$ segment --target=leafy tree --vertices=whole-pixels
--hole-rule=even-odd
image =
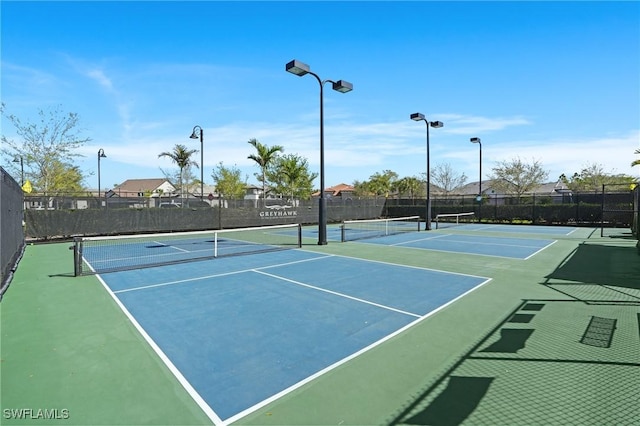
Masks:
[[[246,179],[243,181],[241,177],[241,172],[236,166],[230,167],[225,167],[221,161],[215,170],[214,168],[212,176],[218,193],[225,198],[230,199],[242,199],[245,194],[247,184]]]
[[[0,107],[0,113],[6,117],[13,125],[21,141],[17,142],[4,136],[1,137],[2,147],[1,151],[4,156],[10,159],[12,167],[15,163],[11,162],[15,158],[22,158],[25,171],[25,179],[30,180],[34,191],[49,195],[56,193],[77,191],[82,188],[82,181],[86,178],[78,167],[73,164],[75,159],[83,156],[76,151],[92,139],[81,137],[77,128],[79,124],[79,116],[75,113],[63,113],[60,106],[45,111],[41,109],[38,112],[39,121],[36,123],[23,121],[15,115],[6,113],[6,107],[3,102]]]
[[[313,180],[317,178],[318,173],[310,173],[307,159],[303,158],[296,154],[288,154],[290,155],[278,156],[267,169],[266,176],[268,180],[275,183],[277,192],[291,197],[291,199],[310,199],[313,189]]]
[[[464,173],[460,174],[455,172],[450,164],[446,163],[447,164],[438,164],[431,170],[430,183],[436,185],[442,189],[445,195],[447,195],[456,189],[464,185],[468,178]]]
[[[417,177],[413,176],[414,177],[405,177],[401,179],[397,182],[397,188],[401,196],[408,195],[410,199],[420,198],[425,196],[425,189],[424,182]]]
[[[252,145],[256,150],[256,154],[249,155],[248,158],[256,162],[261,170],[261,174],[255,176],[262,182],[263,190],[263,206],[266,201],[266,174],[269,164],[276,158],[278,153],[284,151],[283,147],[279,145],[269,147],[261,143],[256,139],[249,139],[248,143]]]
[[[358,197],[365,197],[373,195],[373,194],[369,187],[369,182],[365,181],[361,181],[355,180],[352,185],[354,188],[354,195]]]
[[[64,193],[68,195],[79,195],[83,193],[83,184],[82,186],[83,176],[78,166],[74,166],[57,161],[54,161],[51,166],[52,174],[54,177],[49,188],[49,194],[57,194]]]
[[[193,166],[197,167],[197,163],[191,160],[191,156],[198,150],[193,149],[189,149],[184,145],[180,144],[176,144],[171,152],[163,152],[158,155],[158,158],[165,157],[169,158],[178,166],[180,171],[179,178],[179,185],[182,196],[180,197],[184,198],[183,172],[186,167]]]
[[[381,173],[377,172],[370,176],[368,183],[368,190],[372,193],[377,196],[381,196],[388,197],[390,193],[397,189],[398,174],[390,170],[385,170]]]
[[[493,169],[493,175],[489,178],[494,181],[492,185],[497,190],[509,194],[514,194],[519,197],[526,193],[531,191],[543,183],[547,179],[549,172],[543,168],[542,164],[537,159],[530,163],[526,163],[517,157],[509,161],[499,161]]]
[[[593,163],[588,165],[579,172],[581,173],[575,173],[568,179],[565,174],[560,176],[560,180],[564,182],[568,188],[575,192],[601,192],[604,185],[627,185],[637,182],[634,177],[622,174],[614,174],[605,172],[603,166],[597,163]]]

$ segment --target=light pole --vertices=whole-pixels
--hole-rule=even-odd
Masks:
[[[332,83],[333,90],[343,93],[349,92],[353,89],[353,85],[347,81],[341,80],[336,81],[328,80],[323,80],[316,74],[310,71],[310,67],[308,65],[296,60],[293,60],[286,64],[286,71],[298,76],[302,76],[309,74],[315,77],[319,84],[320,88],[320,185],[318,239],[318,245],[327,245],[326,224],[326,201],[324,192],[325,188],[324,173],[324,127],[323,123],[324,119],[323,106],[323,85],[328,82]]]
[[[482,194],[482,148],[481,139],[476,137],[472,137],[474,138],[470,138],[470,143],[479,143],[479,190],[478,195],[476,199],[478,202],[478,223],[480,223],[481,219]]]
[[[201,200],[205,199],[204,198],[203,189],[203,175],[204,171],[203,158],[203,130],[200,126],[196,125],[193,129],[192,133],[190,137],[192,139],[200,139],[201,147],[200,154],[201,152],[201,160],[200,164],[201,176]],[[199,135],[197,132],[198,128],[199,130]]]
[[[21,174],[21,187],[24,186],[24,161],[22,156],[18,156],[14,158],[13,162],[16,163],[20,162]]]
[[[98,192],[99,206],[102,207],[101,202],[102,204],[101,185],[101,170],[100,168],[101,158],[106,158],[106,156],[103,149],[102,148],[98,150],[97,158],[98,160]]]
[[[428,121],[423,114],[419,113],[414,113],[410,115],[411,119],[415,121],[425,121],[427,131],[426,136],[426,180],[427,178],[426,187],[426,203],[425,230],[431,230],[431,210],[430,187],[430,167],[429,144],[429,127],[439,128],[443,127],[443,123],[439,121]]]

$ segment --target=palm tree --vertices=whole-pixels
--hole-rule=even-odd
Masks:
[[[632,167],[638,165],[640,165],[640,159],[635,159],[637,160],[634,160],[631,164]],[[637,154],[640,154],[640,149],[638,149],[633,153]]]
[[[270,147],[262,144],[254,138],[248,141],[248,143],[255,147],[258,153],[249,155],[248,158],[255,161],[261,169],[262,182],[263,186],[263,205],[266,205],[266,171],[268,166],[276,157],[279,152],[284,152],[284,147],[277,145]]]
[[[163,152],[158,155],[158,158],[164,157],[168,157],[179,167],[180,171],[180,176],[179,174],[181,196],[184,200],[183,183],[183,169],[188,166],[192,165],[199,168],[198,163],[191,160],[191,156],[198,151],[194,149],[187,149],[185,145],[180,144],[176,144],[174,147],[172,152]]]
[[[276,181],[279,192],[290,196],[292,201],[297,198],[308,198],[312,192],[313,181],[319,175],[316,173],[310,173],[308,169],[308,162],[306,159],[294,154],[280,156],[273,164],[273,170],[268,170],[267,175],[272,181]]]

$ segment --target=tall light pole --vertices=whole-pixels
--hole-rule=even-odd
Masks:
[[[101,171],[100,166],[101,162],[101,158],[106,158],[106,156],[103,149],[102,148],[98,150],[97,159],[98,157],[98,192],[99,206],[102,207],[101,182]]]
[[[430,187],[430,167],[429,144],[429,127],[439,128],[443,127],[443,123],[439,121],[428,121],[423,114],[419,113],[414,113],[410,115],[411,119],[415,121],[425,121],[427,131],[426,136],[426,180],[427,178],[426,187],[426,199],[425,226],[425,230],[431,230],[431,210]]]
[[[201,176],[201,200],[205,199],[204,198],[203,189],[203,175],[204,171],[203,158],[203,130],[200,126],[196,125],[193,129],[192,133],[190,137],[192,139],[200,139],[201,147],[200,154],[201,152],[201,160],[200,164]],[[199,135],[197,132],[198,128],[199,130]]]
[[[22,156],[16,156],[13,161],[15,163],[20,163],[21,175],[21,187],[24,186],[24,160]]]
[[[482,194],[482,148],[481,139],[476,137],[472,137],[474,138],[470,138],[470,143],[479,143],[479,190],[478,195],[476,199],[478,202],[478,223],[480,223],[481,219]]]
[[[353,89],[353,85],[347,81],[341,80],[336,81],[328,80],[323,80],[316,74],[310,71],[310,67],[308,65],[296,60],[293,60],[286,64],[286,71],[298,76],[302,76],[309,74],[315,77],[319,84],[320,88],[320,185],[318,239],[318,245],[327,245],[326,222],[326,201],[324,192],[325,188],[324,175],[324,127],[323,123],[324,119],[323,106],[323,85],[328,82],[332,83],[333,90],[343,93],[349,92]]]

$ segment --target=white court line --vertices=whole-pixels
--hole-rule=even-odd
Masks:
[[[420,315],[405,311],[359,298],[342,293],[326,289],[297,281],[273,274],[268,273],[257,270],[253,270],[253,272],[264,275],[294,284],[312,289],[356,301],[374,306],[406,315],[412,316],[418,318],[422,317]]]
[[[452,250],[448,250],[440,248],[422,247],[407,247],[404,245],[412,243],[431,240],[440,237],[434,237],[432,238],[426,238],[391,244],[389,246],[401,247],[403,248],[434,251],[448,253],[475,255],[502,258],[516,260],[526,260],[533,256],[545,248],[556,242],[556,239],[552,243],[545,246],[525,258],[505,256],[490,254],[467,252]],[[458,240],[452,239],[454,240],[444,240],[444,242],[463,243],[468,244],[494,246],[530,248],[536,248],[535,246],[514,244],[507,244],[484,242]],[[364,244],[378,245],[380,244],[375,243],[358,242]],[[444,234],[442,237],[454,236],[454,234]],[[485,238],[499,238],[503,239],[506,237],[482,237]],[[520,240],[528,240],[525,238],[520,238]],[[536,241],[535,239],[531,239],[531,241]],[[397,265],[401,267],[406,265]]]
[[[267,405],[300,388],[310,382],[316,379],[365,353],[387,341],[402,333],[455,302],[470,293],[483,286],[493,279],[487,278],[483,282],[472,288],[455,298],[422,316],[421,317],[379,340],[374,342],[358,351],[330,365],[310,376],[277,393],[255,405],[246,409],[239,413],[225,420],[225,425],[230,424]]]
[[[334,256],[332,255],[324,255],[316,258],[306,259],[282,263],[274,265],[270,265],[258,268],[251,268],[238,271],[234,271],[197,277],[153,284],[126,289],[118,290],[113,292],[116,294],[153,288],[186,283],[203,280],[207,279],[238,274],[254,271],[256,269],[266,269],[300,263],[318,260]]]
[[[164,247],[166,247],[170,248],[184,252],[190,252],[189,250],[183,249],[170,244],[166,244],[158,241],[152,241],[155,243]]]
[[[485,242],[475,241],[470,241],[452,239],[450,240],[445,240],[445,242],[461,243],[477,245],[498,246],[511,247],[532,248],[536,248],[536,246],[528,245],[517,244],[501,243]],[[504,239],[504,237],[483,237],[481,238],[489,239],[493,238],[494,239]],[[542,240],[528,239],[522,238],[519,240],[530,241],[544,241]]]
[[[100,275],[96,276],[106,290],[136,329],[178,381],[186,391],[212,422],[216,425],[225,425],[222,420],[212,409],[172,362],[169,358],[148,334],[109,287],[105,282]]]
[[[338,257],[366,262],[376,263],[398,267],[404,268],[415,269],[440,273],[462,276],[471,277],[475,278],[488,279],[487,277],[475,275],[447,271],[424,267],[401,264],[384,261],[370,259],[360,258],[353,256],[339,255],[335,255],[332,257]],[[462,254],[459,252],[450,252],[453,253]],[[374,245],[379,246],[378,243]]]
[[[390,246],[395,246],[412,243],[416,242],[427,241],[445,237],[453,235],[451,234],[443,234],[441,235],[435,235],[431,237],[427,237],[413,240],[390,244]]]
[[[557,242],[557,240],[554,240],[554,241],[544,247],[541,248],[524,259],[525,260],[527,260],[532,257],[539,253],[545,249],[551,246]]]
[[[454,275],[482,278],[484,281],[455,298],[422,316],[377,304],[320,288],[315,289],[338,295],[415,317],[416,320],[362,349],[330,365],[284,390],[237,414],[223,421],[193,387],[136,320],[116,295],[103,280],[99,274],[97,277],[116,303],[171,372],[182,386],[214,424],[218,426],[226,426],[276,400],[355,358],[375,347],[387,341],[436,313],[475,290],[491,281],[491,278],[482,277],[468,274],[456,273],[426,268],[347,256],[335,255],[323,255],[313,258],[282,263],[277,265],[271,265],[260,268],[253,268],[235,272],[211,275],[204,277],[174,281],[118,291],[118,293],[148,288],[196,281],[213,277],[247,272],[251,271],[280,279],[284,278],[267,273],[259,270],[335,257],[343,257],[343,258],[407,268],[436,272]],[[285,279],[293,283],[313,288],[313,286]],[[309,253],[318,254],[315,252],[301,250]]]

